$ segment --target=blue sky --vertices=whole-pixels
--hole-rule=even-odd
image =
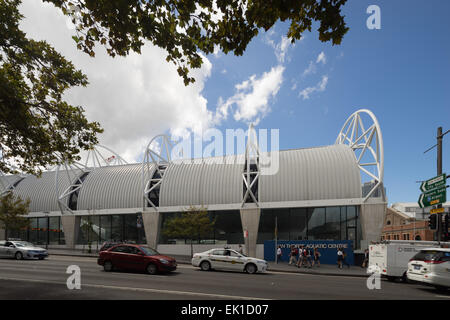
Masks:
[[[305,148],[334,144],[338,134],[347,118],[358,109],[370,109],[378,119],[384,140],[384,181],[389,202],[416,202],[420,195],[418,182],[436,175],[436,149],[424,154],[425,150],[435,144],[437,127],[442,125],[444,132],[450,128],[450,64],[449,23],[450,0],[421,1],[415,0],[375,1],[348,1],[344,8],[345,19],[350,29],[339,46],[318,41],[317,25],[292,47],[283,40],[289,24],[279,22],[268,32],[261,32],[249,45],[243,56],[225,55],[219,52],[207,56],[201,69],[194,72],[196,84],[185,87],[174,66],[165,62],[166,52],[147,42],[140,55],[133,53],[126,57],[110,58],[101,46],[97,48],[95,59],[77,50],[71,37],[74,33],[70,20],[51,4],[26,0],[19,9],[25,17],[20,26],[31,38],[46,40],[87,75],[90,83],[88,87],[71,89],[65,97],[70,103],[83,106],[90,121],[99,121],[106,132],[100,136],[100,142],[116,151],[130,162],[141,161],[145,148],[152,137],[163,132],[178,135],[201,128],[217,128],[224,133],[226,129],[247,128],[249,122],[257,122],[257,129],[280,129],[280,149]],[[370,16],[366,11],[370,5],[379,5],[381,12],[381,30],[369,30],[365,23]],[[443,170],[450,174],[450,134],[443,139]]]
[[[425,5],[422,1],[349,1],[344,8],[345,19],[350,29],[340,46],[319,42],[317,32],[306,33],[305,38],[287,51],[285,60],[282,85],[276,95],[269,102],[270,110],[258,124],[258,128],[280,128],[280,149],[303,148],[333,144],[346,119],[355,111],[362,108],[370,109],[378,119],[383,134],[385,167],[384,178],[389,202],[416,202],[420,194],[418,181],[436,176],[436,148],[426,154],[422,153],[436,143],[436,128],[442,125],[444,132],[450,128],[450,62],[449,23],[450,1],[431,1]],[[205,84],[204,93],[210,106],[220,98],[234,95],[234,85],[247,79],[254,74],[258,77],[279,64],[273,49],[267,42],[268,34],[262,33],[249,45],[244,55],[239,57],[221,55],[217,58],[209,57],[213,65],[212,76]],[[365,10],[374,3],[381,8],[381,30],[370,30],[365,26],[369,15]],[[317,85],[325,75],[329,78],[324,91],[312,93],[307,100],[298,95],[303,89]],[[449,173],[450,149],[450,134],[443,139],[443,171]],[[286,32],[287,24],[278,23],[270,37],[277,43]],[[222,130],[238,126],[233,119],[228,119],[219,126]],[[302,76],[312,60],[317,72]],[[315,63],[320,52],[325,53],[326,63]]]

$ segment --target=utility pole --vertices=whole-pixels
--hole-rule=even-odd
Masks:
[[[437,132],[437,175],[441,175],[442,173],[442,139],[443,141],[442,127],[438,127]],[[442,230],[442,223],[441,219],[442,215],[441,213],[437,213],[437,232],[438,242],[440,245]],[[437,208],[442,208],[442,204],[438,204]]]

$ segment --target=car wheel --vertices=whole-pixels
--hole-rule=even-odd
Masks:
[[[148,265],[146,269],[149,274],[154,275],[156,274],[158,270],[156,265],[151,263],[151,264]]]
[[[203,261],[200,265],[201,270],[205,271],[209,271],[211,267],[210,263],[207,261]]]
[[[245,271],[250,274],[252,274],[256,273],[257,269],[257,268],[254,264],[250,263],[252,264],[248,264],[245,268]]]
[[[22,260],[23,258],[23,254],[20,252],[16,252],[15,257],[16,260]]]
[[[409,281],[407,277],[407,272],[405,271],[401,278],[402,282],[407,283],[409,283]]]
[[[113,265],[111,261],[105,261],[104,266],[103,264],[104,270],[104,271],[109,272],[113,270]]]

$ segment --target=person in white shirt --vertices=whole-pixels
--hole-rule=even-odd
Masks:
[[[339,247],[337,254],[337,256],[338,268],[342,268],[343,257],[343,253],[341,249]]]
[[[277,263],[282,260],[282,253],[281,246],[278,246],[277,251]]]

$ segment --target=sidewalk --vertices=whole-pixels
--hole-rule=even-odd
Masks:
[[[329,265],[323,264],[319,267],[316,266],[312,268],[298,268],[294,265],[290,265],[286,262],[281,262],[277,264],[273,261],[269,261],[269,266],[268,270],[271,271],[297,273],[319,275],[338,276],[361,277],[367,278],[370,275],[366,273],[366,269],[362,268],[359,266],[344,267],[338,270],[337,265]],[[68,249],[48,249],[49,254],[50,256],[54,255],[71,256],[82,257],[97,258],[98,254],[93,249],[92,253],[87,253],[87,250],[81,250],[77,249],[72,250]],[[190,264],[191,260],[190,256],[170,255],[180,264]]]

